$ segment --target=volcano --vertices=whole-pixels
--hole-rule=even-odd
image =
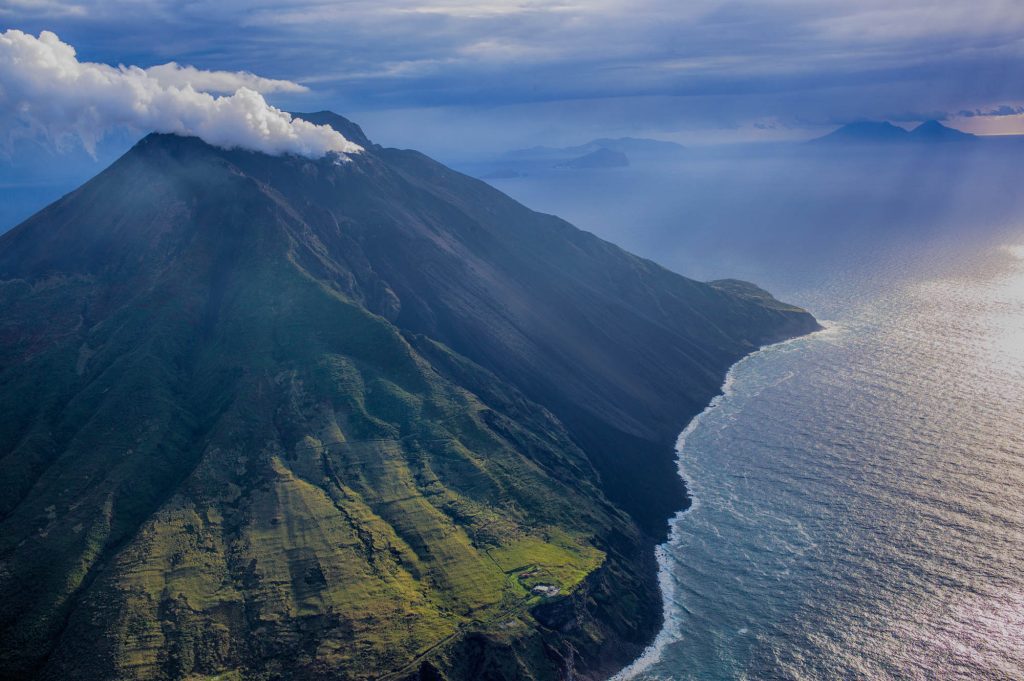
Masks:
[[[195,138],[150,134],[98,176],[0,237],[0,668],[8,679],[511,679],[604,678],[626,664],[648,644],[662,622],[653,546],[665,537],[667,517],[688,503],[672,447],[679,430],[717,394],[728,366],[761,345],[816,330],[814,317],[742,281],[696,283],[552,217],[533,210],[416,152],[375,146],[354,123],[328,112],[301,116],[336,128],[365,151],[315,160],[216,148]]]

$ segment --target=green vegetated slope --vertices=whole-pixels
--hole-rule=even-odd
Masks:
[[[8,678],[185,679],[558,678],[568,666],[597,678],[628,661],[657,628],[661,613],[649,549],[669,509],[685,501],[678,483],[658,479],[672,465],[667,436],[716,389],[725,366],[756,344],[815,328],[807,313],[675,276],[415,154],[375,147],[347,120],[319,113],[368,148],[352,160],[280,158],[214,149],[194,139],[152,135],[95,179],[0,238],[0,664]]]

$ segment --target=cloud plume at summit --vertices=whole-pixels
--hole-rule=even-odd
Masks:
[[[172,62],[147,69],[79,61],[74,47],[47,30],[37,36],[13,29],[0,34],[0,124],[7,132],[7,144],[18,138],[34,138],[63,149],[79,143],[91,153],[106,134],[119,127],[199,137],[208,143],[225,148],[241,148],[273,154],[294,154],[318,158],[329,152],[356,153],[362,149],[328,126],[318,126],[296,118],[266,102],[262,92],[302,92],[306,88],[291,81],[263,78],[247,72],[205,71]]]

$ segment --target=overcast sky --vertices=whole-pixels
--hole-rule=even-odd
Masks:
[[[737,140],[810,137],[851,119],[885,119],[904,124],[937,117],[974,132],[1024,132],[1024,4],[1017,0],[566,0],[562,1],[358,0],[343,2],[200,0],[103,0],[68,3],[45,0],[0,0],[0,30],[14,28],[36,35],[47,29],[75,48],[80,61],[151,67],[172,61],[204,70],[250,72],[265,78],[293,81],[309,90],[263,92],[270,104],[293,110],[333,109],[360,122],[378,142],[415,147],[442,156],[539,144],[567,144],[607,135],[645,135],[695,144]]]

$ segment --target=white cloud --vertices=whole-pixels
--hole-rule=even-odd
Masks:
[[[362,149],[328,126],[316,126],[269,105],[259,91],[296,90],[297,84],[260,78],[249,73],[205,72],[171,63],[151,70],[78,61],[74,48],[46,30],[36,37],[13,29],[0,34],[0,124],[9,134],[42,138],[61,148],[77,138],[92,153],[97,142],[112,128],[126,126],[136,129],[198,137],[211,144],[225,148],[239,147],[271,154],[291,153],[318,158],[329,152],[354,153]],[[232,95],[218,96],[209,93],[233,91]]]

